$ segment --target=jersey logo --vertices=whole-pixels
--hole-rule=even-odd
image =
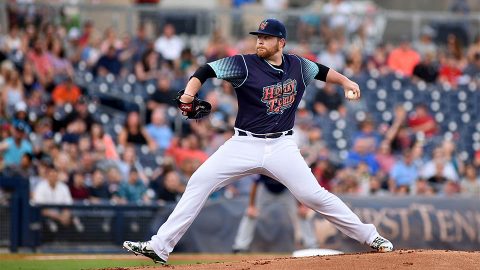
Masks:
[[[268,23],[268,21],[264,20],[266,21],[261,22],[259,26],[259,30],[264,30],[266,27]]]
[[[263,87],[263,95],[261,100],[266,104],[267,108],[267,114],[283,114],[283,110],[290,108],[295,101],[297,90],[297,81],[294,79],[288,79],[281,84],[281,83],[274,85]]]

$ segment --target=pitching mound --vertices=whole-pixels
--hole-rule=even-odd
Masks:
[[[343,269],[347,270],[358,269],[446,269],[480,269],[480,251],[472,252],[433,250],[400,250],[390,253],[365,253],[325,256],[297,258],[269,258],[261,259],[248,255],[242,255],[218,257],[218,260],[230,262],[190,265],[160,266],[152,267],[112,268],[109,270],[141,270],[146,269],[150,270],[154,269],[163,270],[169,269],[182,270],[254,270],[258,269],[265,270],[289,270],[293,269],[297,270],[324,269]],[[207,255],[205,259],[212,260],[211,255]],[[195,256],[198,260],[203,255]]]

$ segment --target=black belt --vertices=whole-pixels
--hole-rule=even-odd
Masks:
[[[286,132],[280,132],[265,134],[255,134],[251,133],[250,135],[257,138],[278,138],[282,136],[283,135],[287,136],[289,135],[293,135],[293,130],[290,130]],[[238,136],[248,136],[247,132],[239,130],[238,131]]]

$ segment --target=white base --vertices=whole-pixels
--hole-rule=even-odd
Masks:
[[[292,256],[295,257],[302,257],[315,256],[319,256],[334,255],[343,254],[343,252],[337,250],[327,249],[304,249],[302,250],[298,250],[293,252]]]

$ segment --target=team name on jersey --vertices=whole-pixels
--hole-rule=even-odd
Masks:
[[[297,90],[297,81],[294,79],[289,79],[285,81],[284,80],[283,85],[280,83],[273,85],[263,87],[263,91],[262,102],[266,103],[267,109],[267,114],[282,114],[284,110],[290,108],[295,101]]]

